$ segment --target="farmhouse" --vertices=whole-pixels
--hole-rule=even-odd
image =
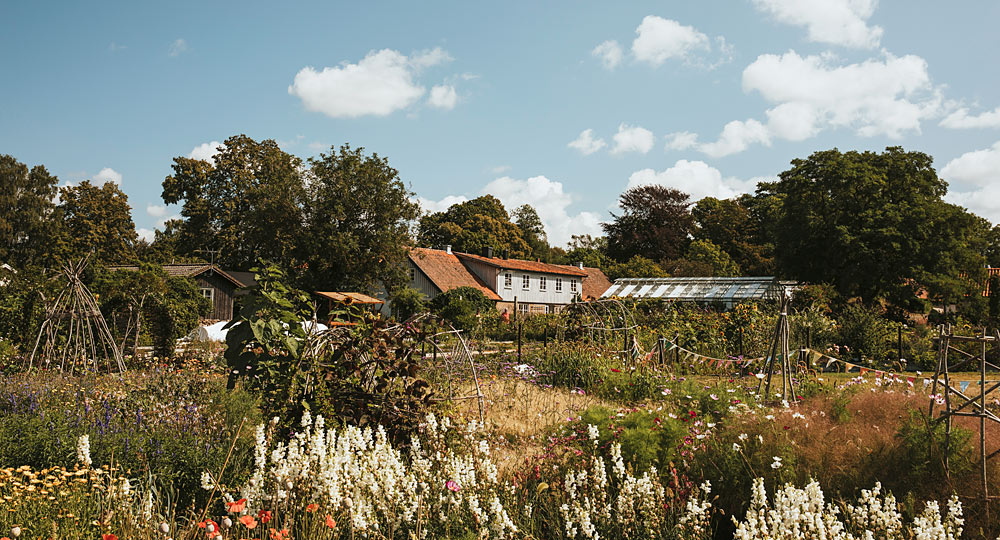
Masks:
[[[233,274],[211,264],[164,264],[163,268],[169,277],[187,277],[194,280],[202,295],[210,300],[212,307],[210,313],[202,319],[208,321],[227,321],[232,319],[234,314],[234,299],[242,289],[254,286],[256,282],[250,283],[245,283],[233,276]],[[114,271],[120,270],[137,271],[138,266],[113,266],[108,269]]]
[[[568,265],[560,265],[495,256],[492,249],[488,248],[480,255],[452,251],[449,245],[444,250],[420,248],[410,250],[408,261],[410,286],[430,298],[457,287],[468,286],[481,290],[488,299],[496,302],[497,309],[524,314],[535,313],[557,313],[573,302],[597,298],[610,283],[599,269]]]

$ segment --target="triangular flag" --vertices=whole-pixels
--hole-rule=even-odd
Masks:
[[[865,374],[869,371],[870,371],[868,368],[862,367],[860,369],[860,374],[864,375]]]
[[[931,382],[929,379],[925,378],[924,377],[923,382],[924,387],[925,387],[929,386]]]
[[[846,367],[846,371],[850,371],[856,367],[854,364],[847,362],[845,362]]]
[[[906,379],[910,384],[915,383],[915,378],[913,377],[907,377]]]
[[[964,393],[970,384],[971,381],[960,381],[959,386],[960,384],[961,391]]]

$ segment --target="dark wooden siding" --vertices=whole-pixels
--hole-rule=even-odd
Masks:
[[[206,272],[196,277],[196,281],[199,288],[213,288],[213,300],[212,311],[204,318],[214,320],[231,320],[233,316],[233,299],[237,288],[232,282],[212,272]]]

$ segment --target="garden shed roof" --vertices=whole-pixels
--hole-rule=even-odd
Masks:
[[[353,292],[331,292],[317,291],[314,293],[318,296],[335,301],[357,304],[383,304],[384,301],[361,293]]]
[[[231,282],[238,288],[242,288],[248,285],[234,277],[229,273],[214,265],[208,264],[163,264],[162,267],[169,277],[195,277],[207,272],[214,272]],[[109,266],[108,270],[115,271],[119,270],[134,271],[138,271],[140,267],[133,265],[123,265],[121,266]]]
[[[602,294],[602,298],[615,297],[625,298],[734,303],[745,300],[776,299],[783,288],[796,287],[798,283],[787,281],[781,281],[771,275],[762,277],[684,277],[662,278],[618,278],[613,285]]]

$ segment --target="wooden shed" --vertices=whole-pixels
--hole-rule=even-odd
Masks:
[[[248,286],[214,264],[166,264],[162,267],[169,277],[187,277],[194,280],[203,297],[208,298],[212,304],[212,308],[209,314],[202,318],[202,321],[227,321],[232,319],[234,315],[234,298],[240,290]],[[138,266],[112,266],[108,270],[138,270]]]

